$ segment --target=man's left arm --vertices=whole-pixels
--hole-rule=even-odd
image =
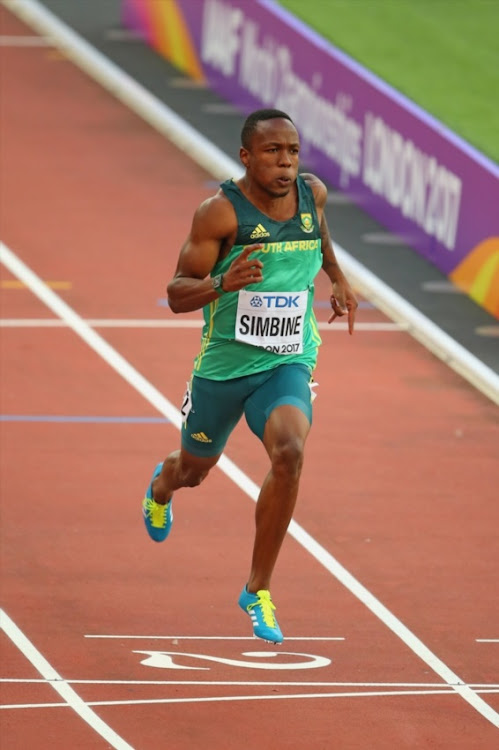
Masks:
[[[309,185],[313,194],[320,223],[321,245],[323,257],[322,268],[328,276],[332,285],[330,300],[333,312],[328,321],[330,324],[337,317],[348,315],[348,325],[350,336],[353,332],[358,302],[352,288],[342,271],[335,255],[333,245],[324,211],[327,198],[327,189],[325,185],[317,176],[308,173],[300,175]]]
[[[353,334],[356,312],[358,306],[358,302],[352,288],[342,271],[336,258],[326,218],[323,212],[320,227],[323,258],[322,268],[328,276],[332,284],[332,289],[330,300],[333,313],[328,320],[329,323],[333,322],[336,317],[340,317],[346,314],[348,317],[348,327],[350,335]]]

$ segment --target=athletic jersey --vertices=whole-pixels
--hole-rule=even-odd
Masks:
[[[288,221],[277,221],[264,214],[247,199],[233,180],[228,180],[221,184],[222,191],[234,206],[238,222],[236,241],[226,256],[216,264],[212,271],[212,276],[226,272],[233,261],[248,244],[262,243],[263,247],[251,254],[250,258],[260,259],[263,264],[263,281],[246,287],[238,292],[226,292],[203,308],[204,325],[200,352],[195,360],[194,374],[208,379],[221,380],[240,377],[267,370],[288,362],[301,362],[313,370],[316,364],[318,347],[321,341],[313,308],[314,280],[322,265],[321,237],[315,202],[311,189],[302,177],[297,176],[298,212]]]

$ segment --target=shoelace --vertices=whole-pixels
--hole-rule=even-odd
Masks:
[[[148,499],[146,507],[147,512],[152,526],[158,528],[164,528],[166,524],[168,503],[163,505],[158,503],[151,499]]]
[[[258,600],[255,602],[247,606],[247,610],[260,606],[265,625],[272,628],[276,627],[276,621],[273,612],[276,608],[271,599],[269,591],[263,590],[257,591]]]

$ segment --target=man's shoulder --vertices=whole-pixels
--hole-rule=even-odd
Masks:
[[[199,206],[195,212],[194,221],[216,225],[224,231],[227,229],[232,229],[233,225],[237,225],[237,220],[233,206],[221,189],[213,195],[204,200]]]
[[[310,188],[314,197],[314,199],[318,207],[322,207],[325,205],[327,196],[327,187],[321,179],[314,174],[310,173],[301,173],[300,176]]]
[[[313,191],[315,190],[319,190],[327,192],[326,186],[322,180],[314,174],[310,173],[300,173],[300,177],[311,187]]]

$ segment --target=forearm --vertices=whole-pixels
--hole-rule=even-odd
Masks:
[[[327,255],[325,254],[323,258],[322,268],[329,278],[332,284],[346,279],[333,252],[331,250]]]
[[[167,290],[168,303],[171,310],[175,313],[184,313],[194,311],[202,308],[219,297],[219,295],[213,287],[211,277],[200,279],[178,276],[173,279],[168,285]]]
[[[322,268],[328,276],[332,283],[344,280],[345,278],[337,260],[334,251],[333,246],[328,227],[325,217],[323,215],[320,228],[321,234],[321,244],[323,256]]]

